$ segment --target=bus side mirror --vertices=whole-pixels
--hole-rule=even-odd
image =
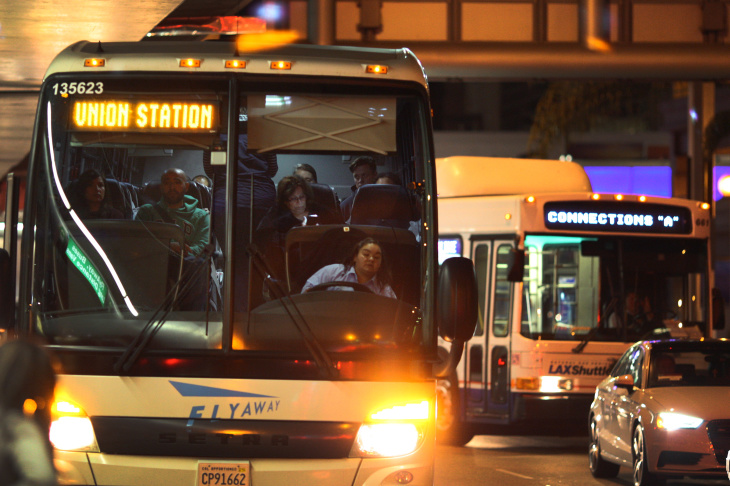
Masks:
[[[477,287],[475,271],[472,261],[463,257],[453,257],[444,261],[440,267],[438,287],[437,306],[437,316],[440,336],[447,342],[459,341],[467,341],[474,335],[477,318]]]
[[[456,368],[463,352],[465,342],[471,338],[475,331],[478,315],[477,286],[475,270],[471,260],[461,257],[452,257],[442,262],[439,274],[436,316],[440,337],[446,341],[451,343],[448,358],[434,365],[433,373],[435,377],[445,377],[450,375]]]
[[[15,310],[14,287],[13,283],[16,275],[12,275],[13,268],[9,254],[6,249],[0,248],[0,337],[3,330],[7,331],[13,323],[13,318]]]
[[[524,277],[525,251],[524,249],[511,248],[506,258],[507,268],[507,280],[510,282],[522,282]]]

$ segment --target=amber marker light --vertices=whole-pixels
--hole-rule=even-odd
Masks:
[[[592,194],[591,198],[594,200],[599,200],[600,198],[600,194],[595,193],[593,194]]]
[[[624,196],[621,194],[617,194],[613,197],[618,201],[620,201],[624,199]]]
[[[242,69],[246,68],[247,63],[243,60],[227,60],[225,63],[225,68],[238,69]]]
[[[201,60],[199,59],[187,58],[189,59],[181,59],[180,62],[180,67],[185,68],[199,68],[201,64]]]
[[[270,67],[271,69],[276,70],[291,70],[291,62],[285,61],[272,61]]]
[[[526,200],[527,203],[534,203],[535,201],[535,196],[530,195],[532,196],[527,196],[525,200]]]
[[[367,65],[366,70],[367,73],[376,74],[387,74],[388,70],[388,67],[383,65]]]
[[[647,197],[643,195],[642,195],[638,197],[638,201],[641,202],[645,202],[647,201]]]
[[[86,58],[84,62],[84,66],[87,67],[104,67],[105,65],[105,59],[101,58]]]

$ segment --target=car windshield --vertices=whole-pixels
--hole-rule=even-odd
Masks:
[[[663,387],[670,386],[674,387],[707,386],[730,386],[730,343],[722,342],[703,341],[668,344],[655,344],[652,348],[649,369],[648,387]]]
[[[367,357],[418,349],[430,342],[431,324],[422,322],[420,313],[431,267],[423,211],[430,211],[422,169],[428,156],[425,98],[401,88],[330,84],[328,94],[320,94],[321,86],[278,82],[252,86],[240,82],[232,92],[229,78],[128,76],[84,81],[74,77],[76,96],[69,96],[64,77],[45,89],[41,113],[46,129],[39,133],[36,147],[44,166],[34,172],[34,210],[26,212],[26,227],[34,228],[27,247],[34,263],[26,284],[32,297],[34,331],[54,346],[109,350],[110,355],[139,346],[149,352],[177,350],[174,354],[223,350],[297,356],[310,355],[312,341],[329,354]],[[380,173],[390,173],[389,183],[376,184]],[[230,285],[230,307],[226,307],[226,284]],[[230,310],[231,321],[224,323],[224,309]],[[348,202],[345,215],[339,203]]]
[[[707,256],[704,242],[685,239],[553,236],[529,235],[525,239],[526,257],[523,292],[522,335],[534,339],[619,341],[628,342],[667,332],[679,326],[698,326],[701,330],[706,325],[702,302],[707,302],[708,292],[705,282],[708,269],[706,265]]]

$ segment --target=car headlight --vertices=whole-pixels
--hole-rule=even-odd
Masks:
[[[658,415],[657,422],[657,427],[661,429],[672,430],[683,428],[690,429],[694,429],[702,425],[703,419],[687,415],[671,412],[663,412]]]
[[[90,419],[83,409],[75,404],[68,401],[58,401],[53,404],[52,411],[52,420],[49,434],[49,438],[53,446],[58,450],[97,452],[99,451],[92,425]]]
[[[423,442],[429,417],[431,417],[431,407],[429,401],[425,400],[419,403],[409,403],[379,410],[371,414],[370,418],[360,426],[350,456],[355,457],[394,457],[406,455],[415,452]]]

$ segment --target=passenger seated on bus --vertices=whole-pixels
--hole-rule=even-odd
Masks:
[[[136,219],[142,221],[151,221],[175,224],[183,229],[184,241],[171,243],[171,250],[183,256],[183,273],[193,281],[189,285],[182,281],[190,289],[186,294],[182,295],[180,309],[185,310],[205,310],[209,285],[209,278],[211,273],[208,259],[200,257],[209,242],[210,222],[210,215],[207,211],[198,207],[198,200],[186,194],[189,184],[186,174],[180,169],[172,168],[165,171],[161,178],[161,200],[153,204],[145,204],[139,208]]]
[[[257,229],[254,240],[259,250],[263,252],[268,262],[275,274],[273,278],[284,279],[285,273],[285,267],[284,262],[286,234],[291,228],[299,226],[314,226],[322,224],[341,224],[342,220],[339,213],[325,207],[315,201],[311,187],[304,179],[299,176],[294,175],[282,178],[277,185],[277,205],[268,212]]]
[[[310,184],[318,183],[316,170],[309,164],[301,163],[296,165],[292,174],[300,177]]]
[[[154,204],[145,204],[139,208],[136,219],[142,221],[153,221],[171,223],[178,225],[183,229],[185,242],[176,242],[172,248],[176,252],[185,255],[199,256],[209,242],[210,216],[208,212],[198,207],[198,200],[192,196],[186,195],[189,185],[186,174],[180,169],[172,168],[165,171],[161,178],[161,191],[162,199]]]
[[[69,201],[72,207],[81,219],[123,219],[124,215],[119,209],[115,208],[110,204],[107,192],[106,181],[103,175],[94,169],[89,169],[82,173],[76,181],[72,184],[69,196]]]
[[[351,195],[344,199],[341,203],[340,208],[344,221],[349,222],[355,195],[358,189],[365,184],[375,184],[377,177],[377,166],[375,160],[370,156],[360,156],[353,160],[349,167],[350,170],[353,175],[354,184],[351,188],[352,192]]]
[[[398,185],[402,185],[401,179],[398,175],[393,172],[386,172],[377,174],[376,184],[385,184]]]
[[[255,240],[260,245],[272,242],[283,249],[285,242],[286,233],[292,228],[298,226],[313,226],[323,224],[342,224],[341,216],[315,201],[311,186],[300,176],[293,175],[282,178],[277,185],[277,205],[268,212],[257,229]]]
[[[379,242],[369,237],[358,242],[343,263],[330,264],[315,272],[307,281],[303,287],[302,293],[308,292],[320,285],[333,283],[328,290],[357,290],[357,286],[363,286],[373,293],[390,298],[397,298],[390,285],[391,279],[390,273],[386,265],[383,250]],[[338,286],[333,284],[338,282],[356,284],[351,286],[344,285]]]

